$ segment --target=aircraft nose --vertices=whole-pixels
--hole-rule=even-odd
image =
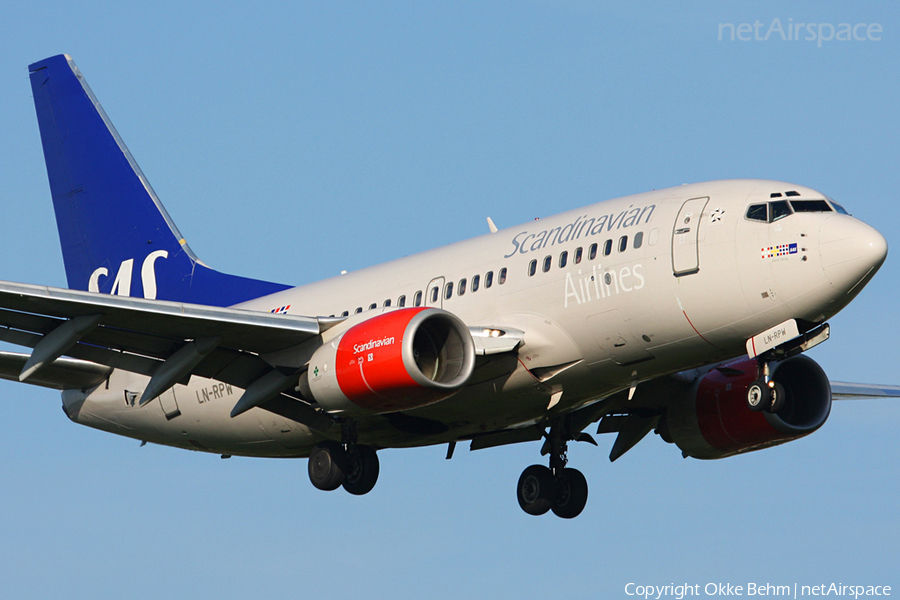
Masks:
[[[888,248],[885,238],[875,229],[851,217],[842,215],[830,215],[821,223],[819,231],[819,249],[822,265],[827,279],[836,290],[847,293],[856,293],[877,271],[886,259]]]

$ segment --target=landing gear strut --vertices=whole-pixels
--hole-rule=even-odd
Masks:
[[[308,470],[311,483],[317,488],[324,491],[331,491],[343,486],[346,491],[354,495],[364,495],[373,489],[379,474],[379,462],[375,450],[369,446],[357,444],[357,434],[355,421],[350,420],[342,422],[342,442],[324,441],[315,445],[309,456]]]
[[[545,446],[550,456],[550,468],[540,465],[532,465],[525,469],[519,479],[517,489],[517,496],[520,507],[527,513],[533,515],[542,515],[551,510],[559,517],[568,519],[578,516],[586,505],[588,494],[588,486],[585,478],[580,471],[567,467],[567,443],[570,438],[565,427],[558,425],[552,425]]]

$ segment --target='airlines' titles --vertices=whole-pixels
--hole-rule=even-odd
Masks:
[[[640,272],[643,268],[643,264],[635,264],[631,266],[625,266],[617,270],[601,271],[596,264],[589,275],[582,276],[582,272],[579,268],[577,276],[573,276],[571,271],[566,273],[564,307],[568,309],[571,298],[578,305],[622,293],[629,293],[643,288],[645,283],[644,277]]]

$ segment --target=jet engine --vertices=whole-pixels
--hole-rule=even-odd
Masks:
[[[405,308],[379,314],[354,325],[316,350],[309,362],[309,369],[300,380],[301,394],[314,400],[327,412],[351,416],[395,412],[424,406],[446,399],[464,386],[474,369],[475,351],[473,339],[464,323],[449,312],[434,308]]]
[[[758,379],[756,359],[742,359],[713,369],[694,382],[689,391],[672,401],[658,431],[664,440],[677,444],[685,456],[704,459],[716,459],[781,444],[808,435],[823,425],[830,412],[832,396],[829,381],[819,365],[807,357],[799,355],[777,363],[770,363],[770,378],[782,386],[785,394],[784,402],[776,412],[755,412],[750,409],[747,402],[747,388]]]

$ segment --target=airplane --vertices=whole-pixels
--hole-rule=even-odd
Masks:
[[[147,442],[221,455],[308,459],[308,476],[317,489],[363,495],[372,490],[379,475],[379,449],[446,444],[448,460],[461,441],[474,450],[538,441],[547,462],[526,467],[517,483],[517,502],[527,514],[575,518],[586,506],[589,488],[584,474],[568,465],[569,442],[597,443],[587,428],[596,423],[596,434],[616,433],[608,459],[617,460],[652,431],[690,458],[717,459],[785,443],[813,433],[828,419],[833,398],[899,396],[900,387],[832,382],[805,351],[829,339],[829,320],[859,294],[887,258],[885,237],[821,192],[794,183],[747,179],[696,183],[613,199],[499,230],[489,218],[485,235],[314,283],[292,286],[222,273],[207,266],[190,249],[69,55],[56,55],[28,66],[69,289],[0,281],[0,341],[32,349],[30,353],[0,352],[0,378],[61,390],[64,413],[75,423]]]

